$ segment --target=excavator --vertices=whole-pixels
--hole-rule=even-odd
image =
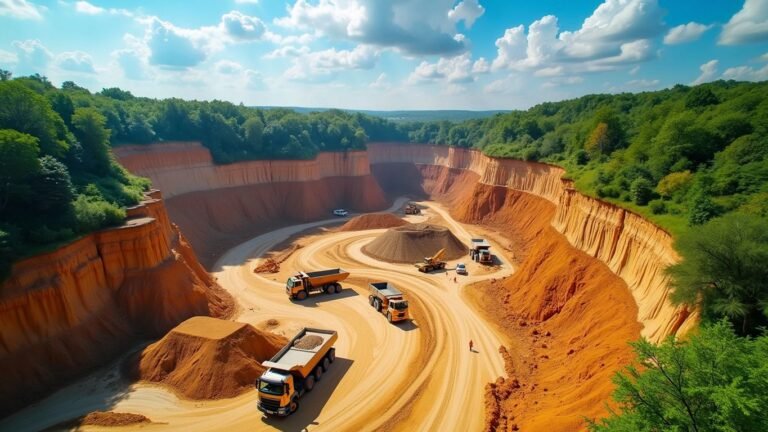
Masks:
[[[423,263],[414,264],[420,272],[428,273],[434,270],[440,270],[446,268],[446,262],[441,260],[441,259],[445,253],[445,248],[441,249],[431,257],[425,257]]]

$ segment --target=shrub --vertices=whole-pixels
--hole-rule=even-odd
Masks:
[[[109,202],[99,200],[83,195],[78,195],[74,202],[74,210],[78,231],[84,233],[93,231],[108,226],[116,225],[122,222],[125,218],[126,214],[124,210]]]
[[[657,199],[649,202],[649,207],[652,213],[655,214],[663,214],[667,212],[667,210],[666,203],[662,200]]]
[[[646,179],[641,177],[636,179],[631,183],[630,188],[630,195],[631,199],[635,204],[640,205],[646,205],[651,199],[653,194],[652,189],[652,185],[650,181]]]

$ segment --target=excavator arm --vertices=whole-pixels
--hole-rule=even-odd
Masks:
[[[445,248],[442,248],[436,253],[431,257],[427,258],[427,261],[431,263],[441,260],[445,253]]]

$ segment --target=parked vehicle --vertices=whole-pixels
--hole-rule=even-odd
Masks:
[[[287,416],[299,409],[298,399],[307,392],[312,391],[316,383],[328,369],[335,359],[335,349],[333,345],[337,339],[337,331],[311,328],[304,328],[295,336],[274,356],[268,361],[262,363],[267,369],[257,381],[259,400],[256,407],[267,415]],[[310,347],[302,347],[302,340],[306,337],[310,337],[316,341],[320,340],[317,345]]]
[[[329,294],[338,293],[342,291],[342,286],[338,283],[344,280],[349,276],[349,272],[339,268],[309,272],[298,272],[287,280],[286,285],[286,293],[290,299],[305,300],[310,294],[325,293]]]
[[[404,212],[407,215],[417,215],[421,213],[421,212],[420,208],[415,205],[411,203],[410,203],[405,207]]]
[[[468,273],[466,266],[464,263],[458,263],[455,270],[457,274],[463,275],[467,275]]]
[[[344,217],[348,216],[348,211],[344,209],[335,209],[334,211],[333,209],[333,214],[337,216]]]
[[[385,315],[390,323],[405,320],[409,318],[408,309],[408,303],[405,299],[402,293],[391,284],[387,282],[369,283],[369,304],[375,309]]]

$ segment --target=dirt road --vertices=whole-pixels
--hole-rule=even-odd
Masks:
[[[181,400],[163,388],[140,383],[123,390],[115,402],[108,405],[113,411],[143,414],[159,424],[141,427],[162,430],[284,430],[291,431],[310,430],[481,430],[484,418],[484,385],[504,373],[503,362],[497,350],[502,341],[489,324],[463,301],[461,291],[463,285],[483,279],[504,277],[512,272],[509,264],[492,273],[478,272],[474,276],[470,265],[470,276],[456,276],[452,270],[457,260],[448,264],[448,273],[421,274],[411,265],[387,264],[365,256],[360,249],[383,230],[328,233],[297,251],[283,265],[292,269],[343,268],[352,274],[341,294],[313,296],[302,302],[289,302],[284,291],[284,281],[252,273],[259,257],[278,244],[303,231],[335,222],[328,220],[287,227],[256,237],[232,249],[219,259],[213,271],[219,283],[237,299],[241,310],[236,320],[260,326],[267,317],[278,320],[277,330],[289,336],[302,326],[314,326],[338,330],[337,360],[312,392],[301,400],[301,408],[295,415],[284,419],[264,419],[256,409],[257,394],[254,390],[234,399],[199,402]],[[103,409],[109,394],[102,379],[91,377],[85,380],[0,423],[0,430],[18,430],[42,428],[97,409]],[[404,291],[412,305],[413,321],[392,326],[368,305],[366,283],[381,280],[392,282]],[[465,226],[454,221],[445,210],[425,201],[424,206],[441,217],[458,237],[468,245],[470,234]],[[399,209],[406,199],[398,199],[390,210]],[[474,340],[475,352],[469,352],[469,339]]]

